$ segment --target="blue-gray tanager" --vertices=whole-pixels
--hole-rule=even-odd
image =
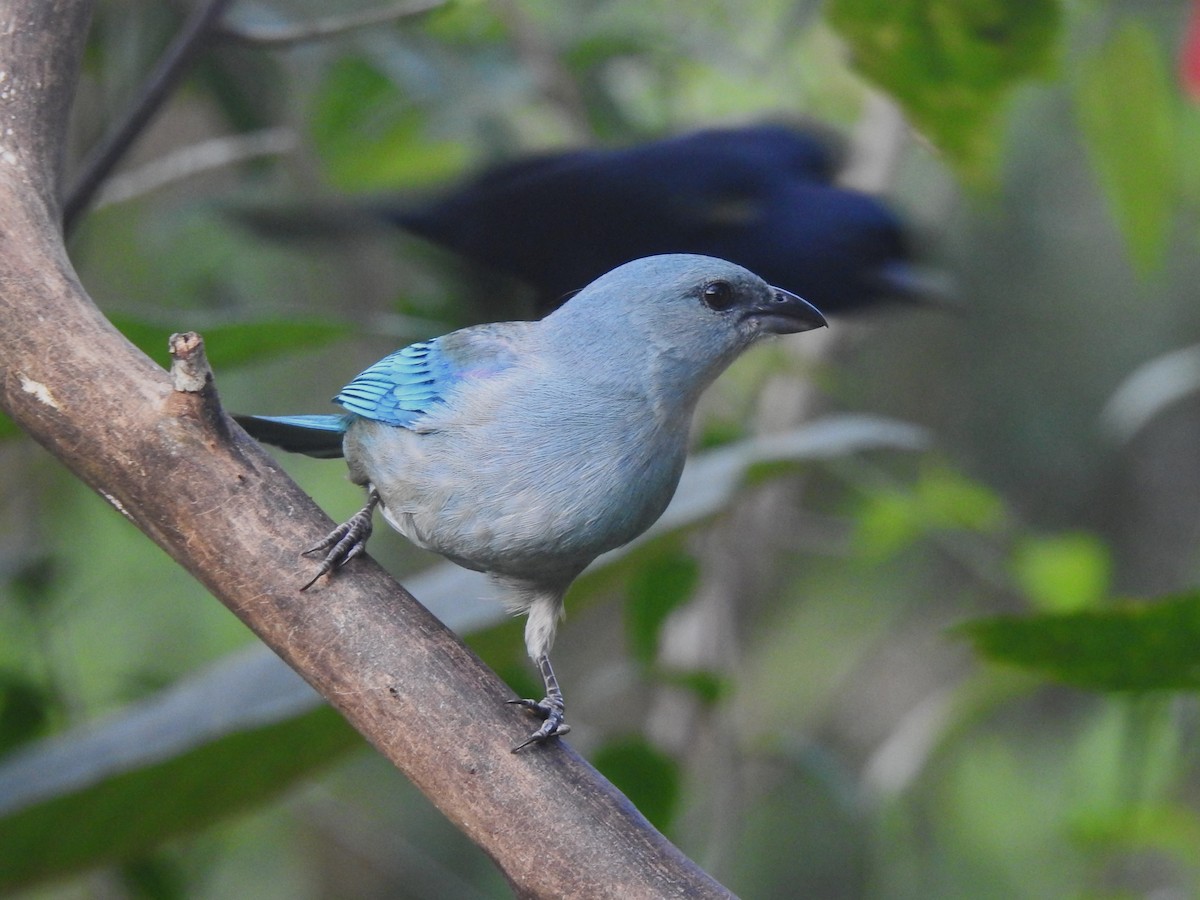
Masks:
[[[416,544],[489,576],[505,588],[513,610],[527,613],[526,647],[546,683],[543,700],[514,700],[544,721],[520,748],[566,732],[563,697],[548,658],[569,585],[598,555],[633,540],[661,515],[675,491],[685,461],[691,417],[700,393],[743,351],[763,335],[801,332],[827,324],[818,309],[733,263],[699,255],[662,255],[632,261],[602,276],[541,321],[477,325],[400,349],[361,373],[335,398],[346,414],[238,418],[253,436],[286,449],[322,457],[346,456],[351,479],[367,489],[367,505],[310,552],[326,554],[311,583],[364,551],[376,505],[393,527]]]

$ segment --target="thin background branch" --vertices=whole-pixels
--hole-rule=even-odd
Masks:
[[[270,128],[248,133],[215,138],[179,148],[147,164],[112,177],[103,186],[95,202],[96,208],[130,200],[182,180],[210,171],[253,159],[290,153],[299,146],[299,137],[290,128]]]
[[[87,156],[81,166],[79,175],[67,194],[63,206],[63,231],[70,234],[80,215],[90,204],[94,196],[119,162],[184,78],[213,35],[216,25],[231,0],[207,0],[195,8],[147,78],[125,116]]]
[[[228,24],[222,18],[231,0],[208,0],[194,9],[159,61],[147,76],[122,120],[88,153],[80,167],[80,173],[68,192],[63,205],[63,230],[69,235],[119,163],[181,83],[204,50],[217,38],[257,45],[281,47],[328,38],[346,32],[428,12],[445,4],[446,0],[405,0],[374,9],[287,26],[256,26]],[[111,195],[105,201],[113,202]]]
[[[255,25],[225,21],[218,28],[220,36],[237,42],[267,47],[281,47],[327,39],[353,30],[384,24],[404,18],[423,14],[445,5],[448,0],[402,0],[378,8],[331,16],[293,25]]]

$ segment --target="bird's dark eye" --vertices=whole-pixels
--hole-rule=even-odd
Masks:
[[[728,282],[721,280],[716,280],[706,284],[702,291],[702,298],[705,305],[714,310],[721,311],[728,309],[733,305],[735,298],[735,292],[733,288]]]

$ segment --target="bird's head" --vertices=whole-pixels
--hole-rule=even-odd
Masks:
[[[651,256],[627,263],[598,278],[545,321],[557,327],[566,326],[609,349],[615,366],[636,359],[681,390],[698,393],[746,348],[762,336],[789,334],[826,326],[824,315],[802,298],[771,285],[741,266],[711,257],[687,254]]]

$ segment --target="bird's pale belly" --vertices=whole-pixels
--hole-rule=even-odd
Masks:
[[[553,464],[535,458],[506,460],[495,455],[468,478],[435,478],[432,466],[419,486],[411,480],[394,482],[391,490],[382,491],[385,516],[395,528],[419,546],[438,552],[468,568],[521,579],[573,578],[598,555],[633,540],[659,518],[673,494],[683,465],[683,450],[647,457],[632,451],[622,454],[592,454]],[[411,504],[409,496],[437,497],[436,503]],[[469,489],[445,490],[439,484],[470,485]]]

